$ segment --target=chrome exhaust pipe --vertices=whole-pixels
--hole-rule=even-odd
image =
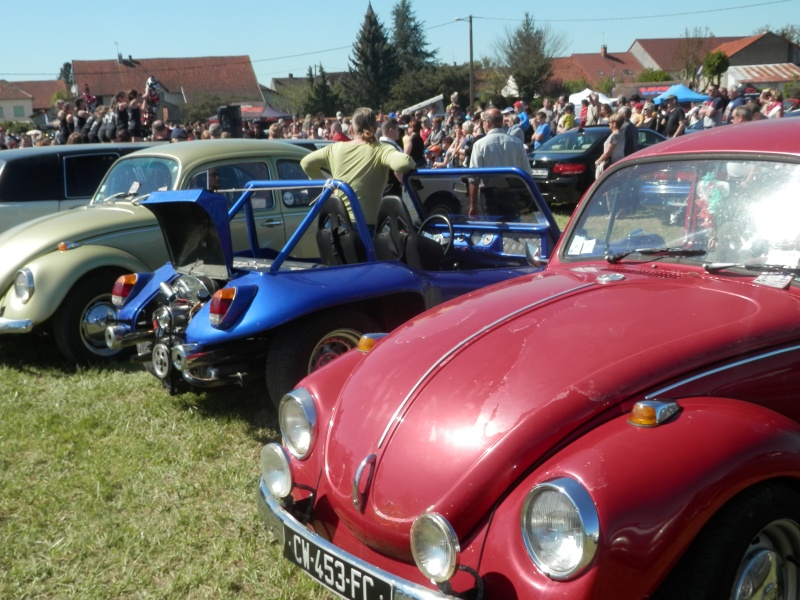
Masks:
[[[104,335],[106,344],[110,349],[118,349],[155,339],[154,331],[150,330],[146,331],[131,331],[131,327],[127,325],[114,325],[106,327]]]

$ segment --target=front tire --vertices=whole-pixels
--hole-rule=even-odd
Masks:
[[[125,354],[126,349],[110,349],[105,343],[105,332],[107,321],[116,315],[111,299],[111,293],[117,275],[113,275],[96,275],[77,283],[70,291],[53,317],[53,332],[57,346],[61,353],[70,360],[79,364],[88,364],[112,360]]]
[[[710,520],[654,598],[660,600],[679,598],[683,600],[742,600],[748,598],[774,598],[782,600],[799,600],[800,590],[800,492],[786,485],[770,483],[746,491],[735,498]]]
[[[266,368],[267,389],[273,404],[277,407],[283,395],[292,389],[305,376],[328,363],[340,355],[356,346],[362,334],[380,331],[379,326],[369,317],[363,313],[352,309],[336,309],[307,317],[283,327],[276,334],[270,345],[267,357]]]

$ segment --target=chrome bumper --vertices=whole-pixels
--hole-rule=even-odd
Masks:
[[[0,317],[0,334],[5,333],[29,333],[33,327],[32,321],[28,319],[12,319]]]
[[[390,583],[394,589],[394,600],[453,600],[453,596],[449,596],[400,578],[344,551],[307,528],[294,518],[267,489],[261,478],[258,491],[256,495],[259,513],[261,517],[283,546],[286,542],[284,538],[284,527],[288,528],[294,533],[320,547],[327,553],[348,563],[361,571]]]

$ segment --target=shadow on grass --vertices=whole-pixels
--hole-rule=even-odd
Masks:
[[[23,372],[32,372],[36,370],[53,370],[65,374],[70,374],[89,367],[88,365],[79,365],[63,356],[58,349],[53,336],[46,332],[35,332],[30,334],[0,336],[0,362],[3,366]],[[138,372],[142,367],[129,362],[129,355],[117,358],[98,362],[90,366],[102,371]]]

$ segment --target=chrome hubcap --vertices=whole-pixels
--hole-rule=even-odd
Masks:
[[[93,353],[102,356],[106,356],[114,354],[119,350],[111,350],[107,345],[105,339],[106,328],[108,323],[114,318],[115,314],[108,297],[104,296],[94,299],[88,306],[82,316],[80,327],[80,333],[83,344]]]
[[[800,525],[790,520],[785,519],[771,522],[755,537],[741,563],[734,584],[731,600],[798,600],[800,592],[800,568],[796,561],[800,554]]]
[[[331,332],[323,337],[315,347],[311,354],[308,372],[310,373],[324,366],[342,354],[351,349],[356,347],[361,336],[361,333],[351,329],[339,329]]]
[[[171,354],[169,349],[165,343],[159,343],[154,345],[152,352],[152,361],[153,369],[157,377],[164,379],[169,375],[171,367]]]

